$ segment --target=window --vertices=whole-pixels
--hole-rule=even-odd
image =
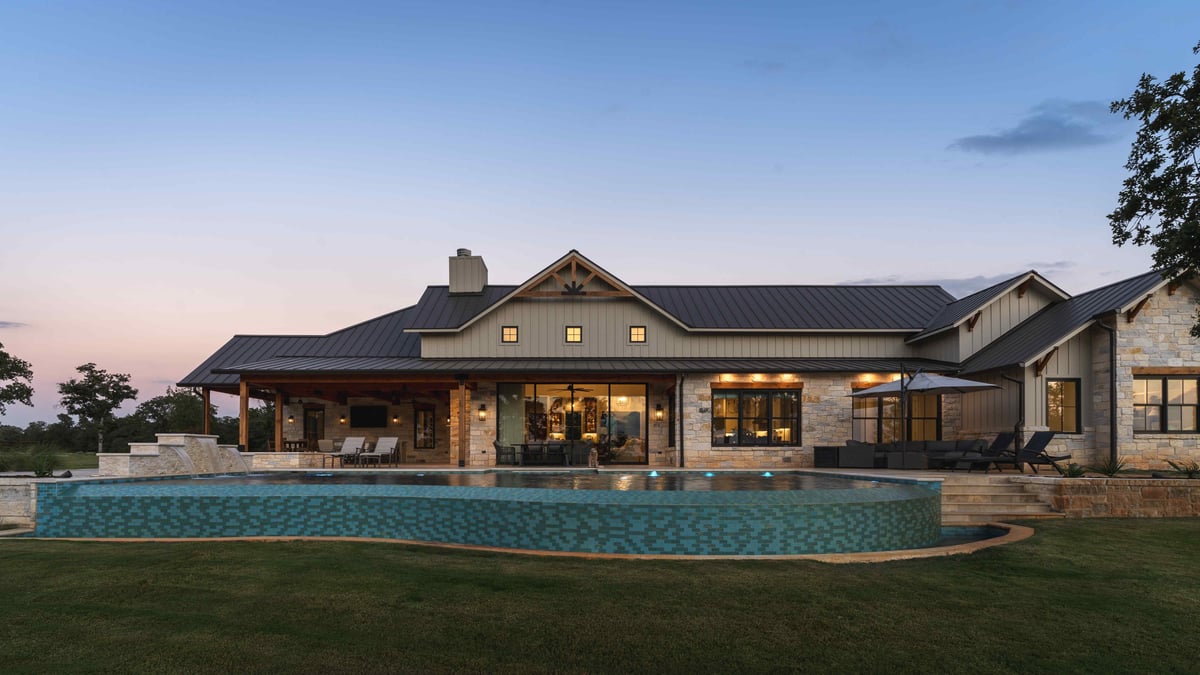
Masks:
[[[1151,433],[1180,432],[1195,433],[1200,430],[1197,423],[1200,404],[1198,397],[1198,381],[1196,377],[1139,377],[1134,379],[1134,431]]]
[[[800,446],[801,390],[714,390],[712,396],[712,445],[717,446],[760,446],[769,445]]]
[[[854,440],[869,443],[884,443],[901,441],[900,399],[896,397],[867,397],[853,398],[852,425],[852,436]],[[910,394],[906,414],[909,440],[941,440],[941,403],[939,395],[927,394]]]
[[[436,424],[435,421],[435,409],[416,409],[414,417],[414,448],[421,449],[436,448],[435,433]]]
[[[1048,379],[1046,383],[1046,402],[1047,408],[1046,423],[1050,431],[1068,434],[1077,434],[1081,432],[1080,426],[1080,379]]]
[[[582,326],[567,326],[565,329],[565,342],[575,344],[582,343]]]
[[[629,343],[646,343],[646,326],[630,326],[629,331]]]
[[[502,326],[502,332],[501,339],[502,343],[510,344],[518,342],[518,326]]]

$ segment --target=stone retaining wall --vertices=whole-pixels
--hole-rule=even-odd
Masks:
[[[15,525],[28,527],[33,525],[36,508],[36,479],[15,477],[13,478],[0,478],[0,525]]]
[[[1010,478],[1013,483],[1022,485],[1027,492],[1037,495],[1041,501],[1071,518],[1114,517],[1175,517],[1200,516],[1200,480],[1176,479],[1086,478],[1060,478],[1026,476]]]

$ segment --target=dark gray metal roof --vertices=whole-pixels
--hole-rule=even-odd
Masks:
[[[178,386],[195,387],[237,387],[238,375],[225,372],[214,372],[234,365],[284,356],[320,357],[325,356],[394,357],[418,357],[420,353],[420,337],[403,331],[413,308],[408,307],[323,336],[276,336],[236,335],[179,382]]]
[[[515,285],[488,285],[480,295],[451,295],[448,286],[428,286],[416,305],[409,327],[418,330],[441,330],[458,328],[489,308],[517,289]]]
[[[919,331],[943,307],[955,298],[938,286],[639,286],[632,289],[688,327],[701,330],[880,330]],[[415,330],[442,330],[459,328],[514,291],[517,286],[487,286],[481,295],[452,296],[446,286],[430,286],[417,304],[411,328]]]
[[[320,373],[333,372],[351,374],[449,374],[566,372],[579,373],[651,373],[728,372],[742,373],[767,372],[899,372],[901,365],[910,370],[920,368],[932,372],[954,371],[956,364],[926,359],[620,359],[454,359],[319,357],[282,357],[240,364],[222,369],[226,373]]]
[[[906,340],[912,342],[922,339],[954,325],[961,320],[968,317],[985,306],[1015,284],[1021,279],[1033,273],[1026,272],[945,305],[928,323],[924,331]]]
[[[955,298],[938,286],[638,286],[635,290],[685,324],[695,329],[808,330],[919,330],[947,303]]]
[[[1078,295],[1068,300],[1046,307],[966,360],[959,371],[965,374],[1025,363],[1057,345],[1099,315],[1117,311],[1151,292],[1165,280],[1158,271],[1144,274]]]

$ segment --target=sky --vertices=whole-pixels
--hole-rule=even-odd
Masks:
[[[447,283],[447,258],[462,246],[484,257],[493,283],[519,283],[574,248],[629,284],[769,284],[940,283],[957,297],[1032,268],[1073,294],[1149,270],[1151,250],[1113,246],[1106,215],[1114,208],[1136,124],[1109,113],[1109,103],[1131,93],[1143,72],[1162,77],[1194,67],[1200,8],[1194,0],[1121,2],[478,2],[0,2],[0,344],[34,366],[35,407],[12,405],[0,423],[20,426],[59,415],[57,387],[86,362],[131,375],[144,400],[163,393],[235,334],[323,334],[414,303],[426,285]]]

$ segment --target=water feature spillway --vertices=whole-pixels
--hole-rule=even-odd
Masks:
[[[796,472],[781,472],[769,478],[759,474],[662,472],[652,480],[646,473],[540,472],[533,474],[506,471],[406,474],[340,474],[336,476],[297,473],[239,479],[90,481],[54,484],[38,494],[38,520],[35,537],[158,538],[279,536],[284,537],[365,537],[526,550],[665,555],[778,555],[889,550],[930,546],[940,538],[940,490],[916,480],[870,482],[829,479]]]

